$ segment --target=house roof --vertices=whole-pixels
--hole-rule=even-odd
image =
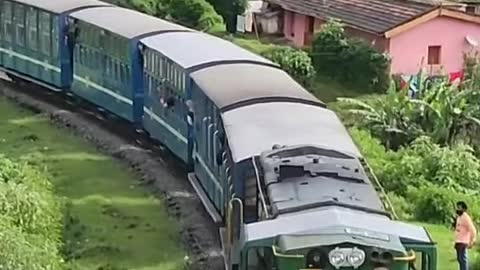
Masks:
[[[478,16],[470,15],[444,7],[443,2],[430,1],[425,3],[409,0],[265,0],[273,4],[276,4],[287,10],[326,20],[330,18],[335,18],[341,20],[346,26],[379,35],[383,35],[408,23],[411,25],[416,25],[439,16],[446,16],[479,23]],[[401,31],[394,31],[393,33],[397,34]],[[410,29],[410,26],[402,30]],[[385,36],[391,36],[392,32]]]
[[[284,9],[311,16],[322,19],[334,18],[339,19],[345,24],[350,27],[373,33],[380,34],[415,17],[422,15],[436,8],[435,5],[407,1],[387,0],[293,0],[266,0],[272,3],[280,5]]]

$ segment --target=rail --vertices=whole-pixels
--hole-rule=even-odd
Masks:
[[[269,217],[268,209],[266,203],[262,187],[258,170],[255,159],[255,156],[252,156],[252,162],[254,169],[256,177],[257,182],[257,186],[260,197],[260,198],[265,215],[265,218],[268,219]]]

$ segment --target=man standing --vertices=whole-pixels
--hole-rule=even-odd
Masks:
[[[471,218],[467,213],[468,208],[465,202],[459,201],[456,205],[456,211],[457,215],[455,227],[455,247],[460,270],[468,270],[467,249],[471,248],[475,244],[477,232]]]

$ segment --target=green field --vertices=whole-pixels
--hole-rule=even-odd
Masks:
[[[11,158],[22,159],[47,169],[51,175],[58,194],[67,198],[72,202],[70,212],[74,218],[66,237],[68,253],[73,259],[70,264],[72,269],[83,269],[87,270],[108,269],[107,265],[133,270],[176,270],[182,268],[185,253],[180,243],[174,220],[170,220],[162,203],[135,185],[134,176],[119,164],[105,155],[99,154],[94,147],[73,136],[66,131],[53,128],[45,115],[36,115],[16,107],[0,97],[0,152]]]

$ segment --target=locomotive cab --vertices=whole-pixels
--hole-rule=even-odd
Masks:
[[[272,150],[263,152],[254,164],[260,188],[258,192],[258,222],[244,223],[243,202],[237,198],[230,202],[227,220],[226,238],[230,244],[227,250],[227,269],[252,270],[296,270],[317,269],[328,270],[349,269],[372,270],[436,270],[436,250],[435,245],[424,228],[391,219],[363,168],[362,163],[355,155],[312,145],[286,147],[275,146]]]

